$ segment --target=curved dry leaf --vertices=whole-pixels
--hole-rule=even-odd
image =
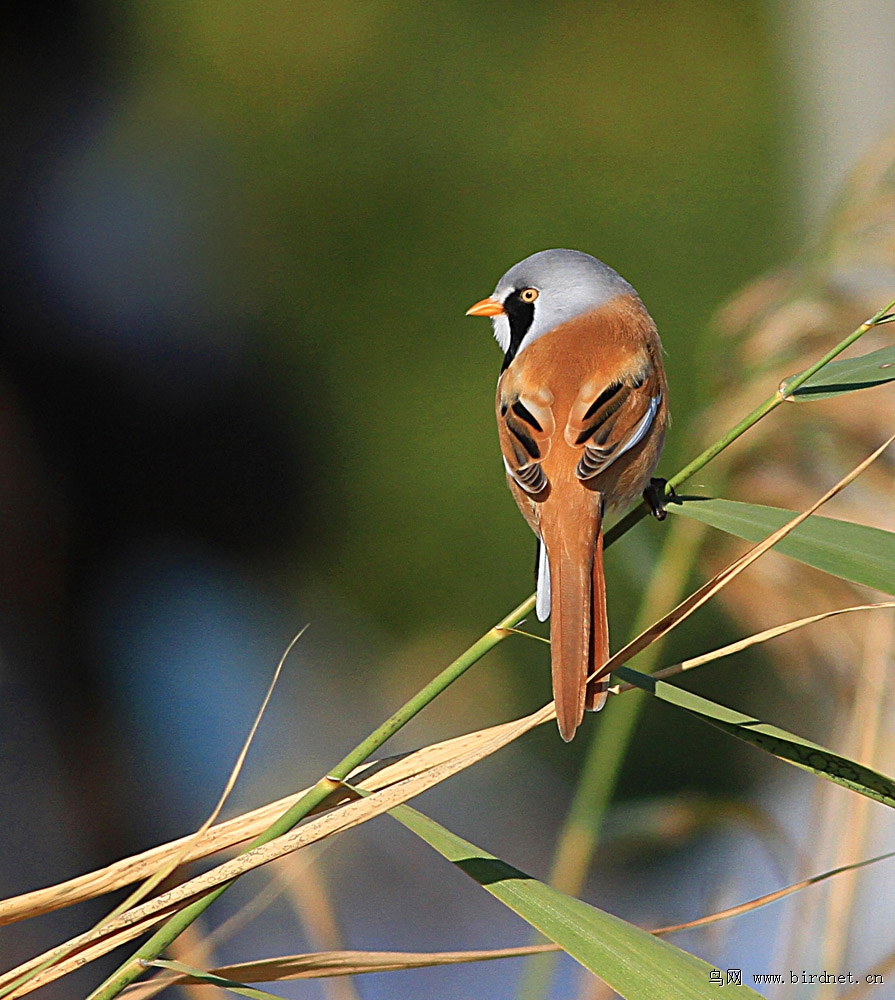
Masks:
[[[638,653],[669,632],[705,604],[759,558],[802,523],[824,504],[843,490],[874,462],[895,440],[893,435],[843,477],[829,490],[809,507],[732,562],[660,620],[648,628],[611,657],[608,662],[590,676],[589,680],[598,679],[607,675]]]
[[[183,906],[199,895],[247,872],[334,834],[345,831],[387,811],[470,766],[511,742],[527,731],[554,717],[552,703],[528,716],[420,750],[396,761],[386,786],[370,793],[360,800],[356,798],[292,830],[280,838],[230,860],[219,866],[125,912],[102,926],[75,937],[61,946],[35,958],[0,977],[0,988],[6,987],[21,976],[31,972],[64,949],[73,950],[62,962],[41,972],[9,994],[10,999],[22,996],[84,964],[80,956],[91,946],[91,960],[133,937],[132,929],[136,924],[142,929]],[[386,768],[365,777],[367,769],[361,769],[359,783],[383,778]]]
[[[116,890],[147,877],[186,849],[195,835],[191,834],[62,883],[36,890],[0,901],[0,926],[54,911]],[[414,752],[363,765],[351,773],[348,781],[370,791],[379,790],[449,760],[489,739],[501,726],[496,726],[430,745]],[[307,788],[211,827],[183,856],[181,863],[196,861],[250,840],[265,830],[307,792]],[[350,800],[353,796],[346,789],[338,788],[312,815],[331,809]]]
[[[753,646],[790,633],[809,625],[844,614],[860,611],[895,608],[895,602],[881,602],[873,604],[854,606],[832,610],[776,626],[701,655],[653,672],[651,676],[657,679],[666,679],[670,677],[742,651]],[[627,683],[619,683],[610,688],[610,693],[617,694],[631,689],[635,686]]]
[[[510,948],[447,952],[387,952],[348,950],[292,955],[211,969],[211,974],[242,983],[275,982],[290,980],[352,975],[504,959],[560,950],[558,945],[548,943]],[[146,1000],[172,985],[199,981],[189,976],[178,974],[171,976],[164,976],[128,987],[121,994],[133,1000]]]
[[[755,910],[793,894],[803,889],[829,879],[835,876],[849,872],[895,857],[895,850],[867,859],[838,867],[804,879],[778,890],[768,893],[744,903],[687,922],[666,926],[653,930],[652,934],[661,935],[701,927]]]

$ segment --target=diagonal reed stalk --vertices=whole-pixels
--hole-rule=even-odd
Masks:
[[[324,777],[249,846],[247,850],[266,844],[292,829],[335,790],[354,768],[363,762],[467,670],[507,636],[534,608],[535,598],[533,594],[491,629],[351,751]],[[895,298],[788,385],[785,391],[778,391],[668,481],[668,488],[673,489],[681,485],[789,397],[797,388],[871,329],[888,319],[887,315],[895,306]],[[232,885],[232,881],[224,883],[175,914],[90,996],[89,1000],[111,1000],[133,981],[202,913]],[[647,514],[646,505],[641,504],[615,525],[607,534],[605,545],[611,545]]]

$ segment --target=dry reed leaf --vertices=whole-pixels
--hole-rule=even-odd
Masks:
[[[147,877],[160,866],[183,852],[195,835],[188,835],[65,882],[0,901],[0,926],[40,915],[102,895]],[[444,762],[480,743],[502,727],[496,726],[437,743],[407,754],[363,765],[351,773],[348,780],[367,791],[376,791]],[[310,789],[308,788],[211,827],[181,858],[181,864],[198,860],[252,839],[266,829]],[[336,787],[332,796],[313,813],[319,813],[344,803],[353,797],[346,789]]]
[[[217,968],[210,971],[215,975],[243,983],[254,983],[353,975],[502,959],[561,950],[555,943],[510,948],[469,951],[421,953],[417,952],[334,951],[295,955]],[[134,984],[123,991],[122,995],[134,1000],[147,1000],[169,986],[181,983],[199,981],[188,976],[176,974],[162,976],[146,982]]]
[[[687,922],[663,927],[652,931],[653,934],[662,935],[678,931],[697,928],[746,913],[795,893],[810,886],[830,879],[840,874],[848,873],[890,858],[895,857],[895,852],[889,852],[863,861],[841,866],[803,880],[749,901]]]
[[[208,890],[294,851],[365,822],[391,809],[475,763],[511,742],[527,731],[554,717],[552,703],[526,717],[453,739],[396,760],[386,786],[373,791],[361,799],[357,798],[291,831],[278,839],[239,856],[150,900],[131,909],[103,925],[71,939],[63,945],[35,958],[0,977],[0,988],[6,987],[22,975],[32,971],[62,950],[72,949],[64,961],[41,972],[9,994],[10,999],[23,996],[84,964],[80,956],[90,946],[91,960],[132,938],[134,925],[144,929]],[[364,777],[365,768],[358,779],[367,791],[369,783]],[[369,777],[382,780],[383,768]]]
[[[842,478],[829,490],[808,508],[732,562],[660,620],[645,630],[610,658],[604,666],[590,675],[589,680],[598,679],[610,673],[674,628],[705,604],[714,596],[824,504],[837,495],[851,483],[887,449],[895,440],[893,435]]]
[[[872,604],[854,606],[832,610],[770,628],[709,652],[656,671],[650,675],[657,679],[665,679],[744,650],[752,646],[792,632],[809,625],[837,616],[853,612],[878,609],[895,609],[895,602],[881,602]],[[634,685],[627,683],[620,683],[610,688],[610,693],[616,694],[633,689]]]

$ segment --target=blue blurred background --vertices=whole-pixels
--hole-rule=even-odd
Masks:
[[[514,261],[547,246],[579,247],[609,262],[638,288],[664,337],[674,422],[661,468],[668,475],[696,452],[694,420],[741,377],[707,323],[718,304],[757,274],[790,258],[846,167],[886,125],[892,104],[892,13],[870,1],[841,25],[813,4],[679,0],[662,4],[455,0],[441,4],[176,0],[120,3],[9,3],[0,34],[0,324],[0,894],[7,896],[62,879],[195,828],[215,802],[283,647],[307,622],[230,811],[308,785],[393,709],[532,590],[533,542],[504,485],[491,406],[501,356],[485,324],[462,315]],[[383,819],[321,853],[342,943],[351,947],[450,949],[523,943],[525,927]],[[468,838],[541,877],[586,743],[561,744],[551,728],[428,797],[424,806]],[[650,712],[623,780],[622,801],[655,794],[742,792],[755,764],[715,735]],[[550,697],[546,650],[516,638],[491,655],[395,743],[403,749],[530,711]],[[519,965],[491,965],[369,977],[352,986],[279,986],[285,996],[510,997]],[[701,905],[677,862],[659,854],[589,897],[634,919],[684,919]],[[617,642],[628,633],[663,530],[645,524],[610,556],[611,616]],[[281,901],[214,952],[215,962],[321,947],[310,924]],[[0,956],[7,967],[84,926],[97,907],[0,932]],[[688,652],[727,633],[726,619],[704,617],[679,643]],[[51,997],[83,996],[106,963],[46,990]],[[849,92],[857,52],[868,88]],[[259,884],[235,891],[227,913],[249,900]],[[571,965],[555,996],[571,996]]]

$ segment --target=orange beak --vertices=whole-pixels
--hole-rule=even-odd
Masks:
[[[479,301],[467,310],[466,315],[471,316],[492,317],[504,314],[505,310],[502,304],[494,299],[489,297]]]

